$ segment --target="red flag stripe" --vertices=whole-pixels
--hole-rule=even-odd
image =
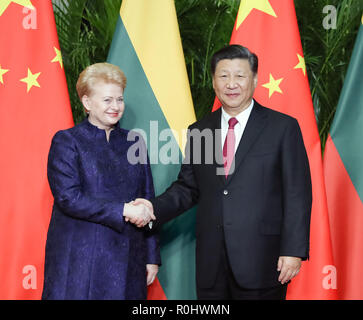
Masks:
[[[363,287],[357,284],[363,281],[362,273],[363,257],[356,252],[363,253],[363,235],[360,228],[363,224],[363,205],[355,188],[346,170],[332,139],[329,134],[326,144],[324,156],[324,163],[326,187],[328,198],[328,206],[332,238],[336,240],[333,243],[333,255],[337,270],[337,287],[339,299],[363,299]]]
[[[167,298],[161,285],[157,277],[155,280],[148,288],[147,295],[147,300],[167,300]]]

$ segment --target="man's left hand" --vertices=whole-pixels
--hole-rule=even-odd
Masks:
[[[278,262],[277,270],[281,272],[280,273],[278,280],[279,281],[283,284],[287,283],[289,281],[298,274],[301,266],[301,258],[298,257],[280,256]]]

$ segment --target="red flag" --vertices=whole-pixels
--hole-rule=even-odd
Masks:
[[[73,126],[73,122],[65,77],[56,30],[51,0],[18,0],[8,1],[0,0],[0,7],[0,123],[0,149],[2,153],[0,160],[0,272],[1,276],[0,291],[0,299],[40,299],[43,283],[43,269],[46,235],[50,218],[53,200],[46,177],[47,157],[52,137],[56,131]]]
[[[298,276],[289,284],[287,296],[288,299],[337,299],[336,291],[332,285],[334,274],[330,271],[334,270],[329,225],[327,206],[322,167],[321,148],[308,81],[293,0],[241,0],[240,6],[230,44],[241,44],[257,54],[259,58],[258,84],[254,97],[261,104],[276,110],[290,115],[297,119],[301,128],[310,163],[313,191],[313,203],[311,221],[310,250],[310,260],[303,263],[302,268]],[[220,103],[216,101],[212,111],[219,107]]]

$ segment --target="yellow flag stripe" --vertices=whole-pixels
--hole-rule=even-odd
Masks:
[[[121,7],[120,15],[123,22],[156,98],[165,117],[171,129],[175,130],[179,137],[176,138],[182,151],[185,149],[181,138],[184,130],[195,121],[195,116],[182,47],[180,37],[175,8],[173,0],[124,0]]]

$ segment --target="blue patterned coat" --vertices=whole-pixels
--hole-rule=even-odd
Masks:
[[[54,206],[47,236],[43,299],[146,299],[146,264],[160,264],[158,237],[123,221],[123,204],[139,197],[149,199],[154,196],[152,177],[149,163],[132,165],[127,158],[127,150],[135,141],[127,141],[128,131],[117,126],[111,133],[108,142],[104,131],[92,125],[86,120],[70,129],[57,132],[52,141],[48,161],[48,178],[54,198]]]

